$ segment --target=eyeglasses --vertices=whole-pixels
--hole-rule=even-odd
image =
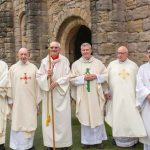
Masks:
[[[60,47],[50,47],[50,49],[58,49]]]
[[[121,54],[122,55],[128,53],[126,52],[117,52],[117,54]]]

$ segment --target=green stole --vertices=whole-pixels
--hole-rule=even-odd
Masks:
[[[87,80],[86,89],[87,87],[87,92],[90,92],[90,82],[91,81]],[[85,74],[90,74],[90,69],[88,68],[86,68],[86,70]]]

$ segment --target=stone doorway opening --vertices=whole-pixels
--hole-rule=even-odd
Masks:
[[[80,48],[81,44],[85,42],[87,42],[91,44],[91,33],[90,29],[83,25],[82,24],[79,28],[79,29],[75,36],[74,49],[74,60],[76,60],[80,58],[81,57]]]
[[[61,25],[57,34],[56,40],[58,40],[61,44],[62,51],[60,52],[64,55],[67,56],[71,64],[76,60],[80,58],[81,57],[80,48],[81,44],[85,42],[91,43],[91,31],[87,24],[86,23],[83,19],[77,17],[73,18],[72,17],[64,21]]]
[[[80,47],[82,43],[87,42],[91,44],[91,31],[87,26],[83,25],[79,25],[75,27],[70,31],[69,35],[68,33],[68,38],[66,42],[66,48],[68,49],[69,53],[69,59],[71,64],[76,60],[80,58],[81,56]]]

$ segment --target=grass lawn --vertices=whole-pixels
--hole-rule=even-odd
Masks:
[[[73,106],[72,117],[72,127],[73,137],[73,141],[72,150],[83,150],[81,149],[80,140],[80,125],[78,121],[74,115],[74,108]],[[45,150],[44,145],[43,147],[42,131],[41,120],[41,116],[39,116],[38,119],[38,128],[35,135],[35,140],[34,144],[36,148],[36,150]],[[111,144],[111,129],[106,125],[107,132],[108,136],[108,141],[106,141],[104,142],[105,148],[105,150],[131,150],[131,148],[119,148]],[[6,150],[8,150],[9,144],[9,137],[10,127],[10,123],[8,122],[7,128],[6,145]],[[133,150],[143,150],[143,148],[142,144],[138,144]],[[89,149],[92,150],[97,150],[93,148],[94,149]]]

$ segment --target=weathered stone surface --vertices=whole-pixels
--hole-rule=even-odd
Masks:
[[[119,32],[115,32],[111,33],[108,33],[108,42],[113,43],[123,43],[127,41],[127,33]]]
[[[62,53],[67,56],[72,63],[74,60],[74,55],[76,55],[74,51],[75,46],[76,34],[78,33],[80,26],[84,26],[90,30],[92,39],[91,38],[93,52],[94,56],[100,59],[106,64],[115,59],[115,51],[119,46],[124,45],[128,47],[130,53],[129,54],[130,58],[134,60],[139,64],[143,63],[145,58],[144,53],[147,46],[150,45],[150,0],[81,0],[12,0],[0,0],[0,59],[7,61],[9,65],[17,61],[16,52],[23,46],[27,47],[31,52],[31,61],[35,63],[38,67],[42,58],[47,55],[47,47],[52,40],[57,40],[61,42],[62,48]]]
[[[105,43],[107,44],[102,44],[98,46],[98,54],[101,55],[105,55],[112,54],[116,52],[116,48],[115,44],[109,43]]]
[[[106,43],[108,38],[107,34],[105,33],[100,33],[97,35],[98,43]]]
[[[120,22],[125,21],[125,11],[122,11],[114,10],[110,12],[109,17],[111,21],[122,21]]]
[[[148,42],[139,42],[137,43],[138,51],[141,52],[146,52],[146,49],[147,47],[150,43]]]
[[[138,51],[138,47],[137,43],[129,43],[128,42],[127,47],[130,53],[131,52],[134,53],[132,52],[136,53]]]
[[[122,30],[122,32],[126,30],[126,24],[120,22],[116,22],[109,21],[105,22],[99,23],[98,22],[97,27],[98,32],[113,32],[117,31],[121,32]]]
[[[133,18],[134,20],[147,18],[148,17],[150,13],[150,9],[149,6],[142,6],[140,7],[139,7],[133,10],[132,12]]]
[[[149,18],[143,19],[143,30],[145,31],[150,30],[150,16]]]
[[[98,0],[96,3],[96,10],[112,10],[112,0]]]
[[[95,14],[97,15],[96,20],[96,22],[104,22],[109,20],[109,15],[108,11],[99,11]],[[93,16],[92,19],[94,16],[93,14]]]
[[[148,0],[136,0],[137,2],[137,6],[139,7],[145,5],[149,5],[150,3],[150,1]]]
[[[141,32],[140,35],[140,41],[145,42],[150,42],[150,31],[145,31],[147,32]]]
[[[139,41],[139,34],[137,33],[128,33],[127,38],[127,42],[130,43],[134,43],[135,41],[135,43]]]
[[[142,32],[143,30],[143,23],[141,19],[140,20],[130,21],[129,21],[127,26],[128,30],[128,32],[132,32],[130,33],[137,32]]]
[[[139,66],[148,61],[148,59],[145,54],[146,53],[135,52],[137,53],[130,53],[129,55],[129,59],[130,59],[135,62],[136,62],[138,66]]]
[[[127,9],[131,9],[136,8],[136,3],[137,5],[136,0],[126,0],[126,3]]]

